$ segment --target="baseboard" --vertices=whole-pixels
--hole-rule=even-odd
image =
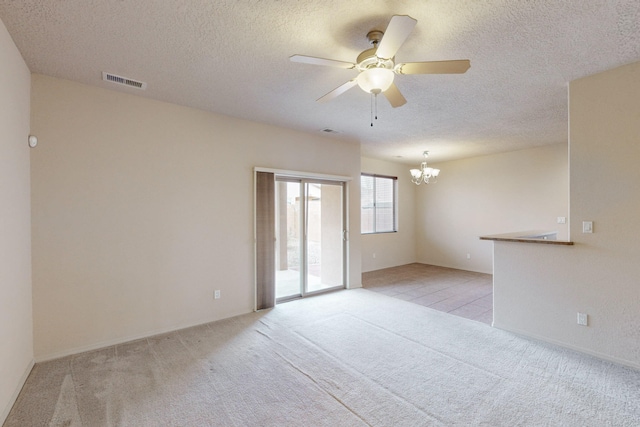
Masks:
[[[57,352],[42,355],[38,355],[35,359],[36,364],[78,354],[101,349],[115,345],[118,345],[130,342],[176,331],[206,324],[253,312],[251,309],[240,311],[224,318],[208,319],[204,319],[190,323],[182,324],[167,328],[148,331],[138,334],[102,341]]]
[[[18,397],[25,383],[35,364],[35,360],[32,358],[27,367],[23,373],[15,390],[9,401],[3,411],[0,415],[0,425],[3,425]]]
[[[640,364],[636,362],[631,361],[595,351],[566,343],[545,337],[540,336],[516,329],[502,326],[493,322],[492,326],[497,329],[499,329],[522,336],[551,344],[574,351],[588,355],[596,358],[640,371]]]

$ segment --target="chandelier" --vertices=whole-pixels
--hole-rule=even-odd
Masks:
[[[410,171],[412,178],[412,182],[417,185],[419,185],[424,182],[424,183],[429,184],[431,179],[435,183],[440,172],[440,170],[435,168],[427,167],[427,163],[426,159],[429,153],[428,151],[424,151],[423,154],[425,161],[421,162],[420,169],[411,169]]]

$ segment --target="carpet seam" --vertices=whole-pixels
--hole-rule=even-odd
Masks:
[[[363,377],[375,384],[379,386],[387,392],[399,400],[404,402],[409,405],[413,407],[417,410],[425,415],[445,424],[447,423],[439,417],[434,414],[432,414],[417,406],[413,403],[396,394],[395,392],[391,390],[386,386],[371,378],[359,371],[349,364],[342,361],[326,351],[325,349],[314,343],[296,331],[291,332],[296,335],[309,344],[321,351],[328,357],[341,364],[348,367],[350,371],[357,372],[358,375]]]
[[[485,369],[468,362],[455,357],[451,355],[435,349],[431,347],[427,346],[419,341],[415,340],[404,335],[400,333],[394,332],[384,327],[371,322],[358,316],[349,314],[351,316],[359,320],[372,326],[376,327],[389,333],[407,340],[424,348],[442,356],[478,370],[479,371],[490,375],[498,379],[506,380],[507,378],[503,377]]]
[[[276,351],[275,354],[285,361],[287,364],[310,380],[320,389],[339,403],[345,408],[357,417],[369,427],[374,427],[369,423],[361,416],[347,405],[340,399],[334,394],[325,388],[320,384],[309,374],[305,372],[282,354]]]

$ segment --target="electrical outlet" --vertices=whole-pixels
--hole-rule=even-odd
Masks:
[[[583,225],[582,230],[583,233],[593,233],[593,222],[591,221],[583,221]]]
[[[467,253],[466,257],[468,260],[471,259],[471,254],[469,253]]]
[[[220,299],[221,295],[220,297],[220,290],[215,290],[214,293],[214,299]]]
[[[376,253],[373,253],[372,256],[375,260],[376,257]]]
[[[588,314],[578,312],[577,315],[577,324],[580,325],[584,326],[588,326]]]

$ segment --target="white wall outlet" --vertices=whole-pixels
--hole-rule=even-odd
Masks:
[[[221,295],[220,297],[220,290],[215,290],[214,293],[214,299],[220,299]]]
[[[566,217],[557,217],[557,223],[560,224],[565,224],[566,222]]]
[[[372,256],[375,260],[376,257],[376,253],[373,253]]]
[[[582,226],[583,224],[582,231],[584,233],[593,233],[593,222],[591,221],[583,221]]]
[[[468,260],[471,259],[471,254],[469,253],[467,253],[466,257]]]
[[[588,326],[588,314],[578,312],[577,315],[577,324],[580,325],[584,326]]]

